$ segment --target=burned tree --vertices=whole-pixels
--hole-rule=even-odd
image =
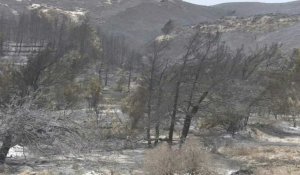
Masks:
[[[192,61],[194,65],[196,65],[195,71],[192,72],[194,75],[191,86],[190,93],[188,97],[186,110],[186,115],[183,126],[181,137],[181,142],[183,142],[187,136],[191,123],[193,116],[198,112],[200,104],[205,100],[209,93],[210,89],[214,86],[217,81],[212,82],[201,94],[198,100],[194,104],[194,99],[197,92],[197,88],[199,81],[204,80],[201,78],[207,74],[207,70],[211,71],[214,69],[220,68],[217,65],[211,64],[213,60],[213,57],[219,57],[222,55],[226,59],[226,50],[223,45],[219,43],[220,33],[211,34],[213,33],[203,33],[201,37],[203,42],[199,43],[200,48],[196,54],[195,61]],[[209,80],[205,80],[202,84],[207,84]],[[216,60],[219,62],[222,60]]]
[[[94,51],[99,50],[99,43],[97,43],[97,39],[92,31],[87,31],[90,33],[83,35],[89,38],[72,38],[81,42],[73,44],[72,42],[62,43],[64,50],[59,49],[50,44],[37,54],[32,54],[27,63],[20,65],[13,65],[9,67],[4,71],[1,70],[0,79],[0,112],[1,122],[0,122],[2,141],[3,143],[0,149],[0,162],[4,163],[7,154],[10,148],[18,144],[27,147],[32,147],[43,152],[47,152],[49,147],[55,153],[59,152],[58,148],[64,145],[67,147],[64,152],[71,148],[80,149],[83,142],[76,143],[81,137],[79,126],[69,118],[71,114],[61,115],[52,111],[52,104],[55,103],[53,97],[56,89],[63,89],[75,83],[75,78],[84,71],[85,66],[93,60],[95,55]],[[68,31],[63,30],[72,36],[70,33],[79,26],[75,25],[68,28]],[[71,103],[65,102],[64,106],[69,107],[75,98],[69,98]],[[20,34],[20,44],[23,36],[22,31]],[[65,96],[75,91],[71,90],[72,92],[67,92]],[[96,93],[100,90],[96,88]],[[47,146],[47,151],[43,149]]]
[[[153,98],[155,93],[154,92],[157,86],[158,81],[162,80],[157,76],[159,76],[159,72],[162,71],[162,65],[163,65],[165,61],[163,57],[163,55],[169,46],[169,42],[170,42],[169,38],[164,35],[162,35],[154,40],[150,45],[149,48],[149,55],[148,59],[149,63],[145,66],[148,68],[146,72],[144,72],[143,78],[144,78],[148,88],[147,110],[147,137],[149,147],[151,144],[151,136],[150,132],[151,130],[151,126],[153,106]]]
[[[4,38],[2,33],[0,31],[0,55],[1,57],[4,53]]]
[[[169,131],[169,143],[172,144],[173,139],[173,135],[178,107],[180,92],[181,86],[183,82],[184,73],[186,69],[187,65],[190,60],[194,58],[195,54],[196,55],[199,48],[198,47],[201,41],[201,33],[200,31],[196,31],[189,40],[186,46],[185,47],[186,51],[185,53],[180,60],[180,65],[178,66],[178,70],[176,71],[176,75],[177,79],[175,85],[173,104],[171,117],[171,121]]]
[[[181,143],[183,143],[188,134],[192,118],[200,112],[204,108],[207,108],[203,110],[217,116],[226,116],[238,114],[240,123],[229,123],[228,130],[232,130],[237,124],[239,129],[245,126],[247,123],[250,111],[265,88],[268,82],[262,75],[264,72],[273,71],[279,63],[278,50],[278,45],[273,45],[269,47],[265,47],[246,54],[243,48],[239,49],[234,53],[224,43],[220,41],[220,33],[216,32],[212,33],[196,30],[195,34],[191,37],[186,47],[186,52],[182,57],[179,64],[175,66],[176,74],[175,88],[173,92],[173,106],[171,114],[171,122],[169,132],[169,142],[172,143],[175,123],[178,111],[183,111],[185,116],[181,137]],[[235,92],[242,92],[237,94],[232,94]],[[227,124],[229,120],[222,122]],[[229,108],[231,112],[225,110]],[[254,93],[245,93],[249,91]],[[181,91],[190,92],[185,93]],[[186,106],[182,107],[184,103]]]
[[[63,117],[53,117],[51,113],[44,110],[38,109],[34,102],[34,94],[23,98],[16,98],[11,100],[11,102],[6,105],[4,109],[3,106],[0,111],[1,122],[0,125],[1,129],[1,133],[4,137],[2,141],[2,146],[0,149],[0,163],[4,163],[7,155],[10,149],[11,148],[16,145],[21,145],[30,147],[43,152],[43,146],[47,145],[51,146],[52,144],[53,151],[59,151],[57,143],[54,142],[55,140],[61,142],[58,144],[65,144],[70,146],[74,148],[80,148],[80,143],[76,143],[80,136],[76,128],[77,127],[74,123]]]
[[[164,26],[161,30],[163,33],[164,34],[166,35],[170,34],[175,27],[174,25],[174,21],[170,19]]]
[[[124,69],[127,70],[128,74],[127,83],[127,87],[129,94],[131,89],[130,89],[134,72],[138,70],[141,64],[141,58],[142,56],[138,53],[136,51],[132,50],[130,54],[127,56],[126,60],[122,60],[124,61]]]

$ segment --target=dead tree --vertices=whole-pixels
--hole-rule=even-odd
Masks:
[[[209,92],[208,89],[204,92],[202,94],[196,104],[193,104],[193,100],[196,92],[196,87],[198,82],[201,77],[199,77],[206,73],[202,71],[208,68],[208,65],[206,65],[207,59],[211,59],[212,53],[216,52],[220,52],[219,50],[223,51],[217,45],[219,41],[220,35],[218,32],[216,34],[208,33],[203,33],[202,36],[201,43],[199,43],[201,49],[199,49],[197,54],[195,58],[196,59],[194,63],[192,63],[198,65],[195,72],[192,73],[196,75],[192,81],[192,86],[190,90],[190,93],[188,98],[186,111],[187,111],[182,131],[181,138],[181,142],[183,142],[187,136],[193,116],[198,112],[200,104],[204,101],[207,96]],[[215,55],[213,56],[217,56],[219,55]],[[225,55],[223,55],[224,57],[225,59]]]
[[[239,104],[238,106],[242,105],[244,110],[240,111],[238,116],[243,116],[242,120],[248,120],[250,109],[256,101],[256,100],[264,90],[267,83],[267,81],[261,76],[262,72],[270,71],[277,66],[271,65],[279,62],[277,55],[278,46],[274,45],[266,48],[259,49],[248,55],[244,53],[243,48],[238,50],[235,54],[232,54],[226,44],[219,42],[219,33],[215,34],[207,34],[207,38],[201,39],[202,43],[199,43],[201,49],[197,50],[195,58],[188,63],[189,68],[195,67],[195,71],[191,72],[196,76],[191,81],[191,89],[189,89],[190,93],[187,98],[187,105],[184,123],[181,136],[181,143],[183,143],[188,134],[191,120],[199,111],[203,102],[210,103],[214,103],[214,97],[217,96],[221,97],[222,104],[216,104],[213,108],[220,108],[220,110],[226,109],[226,107],[222,109],[219,107],[223,105],[233,107]],[[231,110],[236,111],[239,107],[238,107]],[[234,94],[234,92],[243,92],[239,93]],[[246,94],[248,93],[246,91],[254,92]],[[237,88],[240,90],[233,90]]]
[[[4,40],[3,35],[0,31],[0,56],[3,56],[4,52]]]
[[[72,148],[80,147],[78,141],[80,137],[79,133],[76,131],[74,123],[64,117],[55,117],[51,116],[51,113],[40,109],[36,108],[33,96],[37,96],[33,94],[22,98],[18,98],[12,99],[10,103],[6,105],[6,107],[0,109],[0,117],[2,121],[0,125],[3,130],[1,130],[1,135],[4,136],[2,145],[0,149],[0,163],[3,164],[10,149],[11,148],[16,145],[25,145],[33,148],[36,150],[41,150],[41,145],[48,145],[57,151],[59,147],[55,147],[53,144],[55,140],[59,141],[62,144],[66,144]],[[45,153],[44,150],[40,152]]]
[[[133,50],[132,49],[131,53],[126,60],[123,60],[124,64],[124,68],[128,71],[128,75],[127,84],[128,92],[130,93],[131,84],[132,80],[132,78],[134,71],[136,71],[141,63],[141,55],[135,51]]]
[[[198,49],[199,44],[201,41],[201,33],[200,31],[196,31],[196,32],[189,40],[185,48],[186,48],[186,52],[185,53],[180,60],[181,62],[176,73],[177,80],[175,84],[174,96],[173,103],[171,118],[171,121],[169,129],[169,144],[172,144],[173,138],[174,129],[175,125],[179,99],[180,94],[180,90],[183,79],[183,75],[189,60],[192,57],[194,57],[199,48]]]
[[[152,111],[153,101],[154,89],[157,83],[157,72],[159,72],[159,66],[161,63],[163,58],[162,57],[162,53],[163,55],[169,45],[169,40],[167,39],[160,40],[156,39],[150,45],[150,51],[149,51],[151,55],[149,57],[149,72],[148,70],[145,76],[145,78],[147,83],[148,89],[147,112],[147,137],[149,147],[151,144],[151,129]]]
[[[160,125],[161,119],[165,112],[164,111],[166,110],[163,110],[163,100],[164,96],[163,93],[167,91],[165,90],[164,89],[164,85],[166,81],[166,75],[167,75],[166,71],[168,70],[169,66],[168,61],[167,61],[162,70],[159,76],[159,78],[157,84],[157,95],[156,99],[157,99],[155,110],[155,116],[156,114],[155,123],[155,145],[157,145],[159,140],[160,132]]]

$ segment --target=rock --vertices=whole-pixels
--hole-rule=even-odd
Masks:
[[[134,175],[143,175],[145,173],[143,171],[139,170],[133,170],[131,174]]]
[[[44,164],[51,163],[49,161],[45,160],[37,160],[33,163],[38,164]]]
[[[8,154],[7,157],[24,157],[24,154],[27,155],[27,152],[26,151],[24,152],[24,147],[20,146],[21,145],[17,145],[11,148],[10,149]]]
[[[24,166],[20,168],[19,172],[32,172],[33,170],[33,168],[28,166]]]
[[[36,172],[28,170],[28,171],[21,172],[21,173],[17,175],[51,175],[54,174],[50,171],[45,170],[40,172]]]
[[[253,171],[249,169],[243,169],[241,170],[240,170],[231,174],[232,175],[253,175]]]
[[[19,174],[17,175],[37,175],[36,172],[29,171],[25,171],[23,172],[22,172]]]

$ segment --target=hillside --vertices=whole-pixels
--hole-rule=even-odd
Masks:
[[[212,7],[199,6],[180,1],[166,2],[148,1],[140,4],[134,7],[129,8],[121,12],[116,15],[109,17],[104,24],[104,28],[107,30],[117,32],[126,35],[131,39],[136,41],[140,44],[147,40],[152,39],[160,33],[160,30],[166,22],[170,19],[174,20],[177,26],[189,26],[197,24],[201,22],[208,21],[213,21],[227,15],[226,11],[210,8]]]
[[[33,4],[40,4],[52,8],[57,8],[69,11],[88,11],[93,25],[98,26],[105,32],[112,33],[115,35],[122,35],[126,37],[131,46],[142,46],[150,40],[161,34],[161,29],[166,22],[170,19],[174,20],[177,28],[187,28],[205,22],[209,22],[223,30],[223,32],[228,33],[228,41],[240,44],[239,38],[249,38],[261,37],[257,41],[262,41],[265,35],[277,31],[285,32],[286,30],[281,31],[282,28],[288,28],[298,22],[293,19],[297,18],[289,15],[297,15],[300,10],[300,1],[279,4],[251,3],[230,3],[222,4],[210,7],[191,4],[180,0],[169,0],[165,1],[155,0],[106,0],[104,1],[90,0],[83,2],[79,0],[72,1],[68,0],[59,1],[57,0],[24,0],[20,1],[10,0],[0,0],[0,5],[1,11],[13,15],[21,14],[23,10],[28,10],[27,7]],[[249,28],[248,24],[260,17],[258,16],[266,14],[285,14],[287,19],[295,21],[282,21],[279,28],[276,22],[272,25],[268,25],[269,29],[262,32],[261,28],[264,24],[264,21],[260,21],[260,27]],[[227,16],[248,17],[238,23],[230,24],[230,20],[226,19]],[[239,37],[230,38],[231,33],[238,32]],[[222,28],[230,26],[230,31]],[[265,22],[272,23],[272,19]],[[247,45],[248,39],[243,44]],[[280,38],[280,40],[284,42],[284,38]],[[233,30],[232,25],[236,25]],[[257,32],[261,33],[259,35],[255,34]],[[247,28],[247,31],[241,28]],[[289,41],[288,43],[294,43]]]
[[[288,16],[286,15],[276,14],[272,15],[271,14],[267,15],[259,15],[248,17],[227,17],[210,22],[201,23],[196,26],[189,26],[179,27],[174,30],[171,35],[172,41],[171,40],[172,49],[168,50],[168,54],[172,55],[172,58],[180,57],[182,53],[184,53],[183,46],[186,41],[191,35],[195,30],[195,28],[199,28],[205,32],[216,32],[218,31],[222,33],[222,37],[221,40],[225,42],[232,50],[236,50],[242,46],[248,50],[254,50],[259,47],[263,47],[267,45],[276,44],[276,43],[280,44],[284,52],[288,53],[295,49],[300,48],[300,35],[298,35],[299,31],[300,19],[299,15]]]
[[[250,16],[259,14],[263,14],[278,13],[290,15],[299,14],[300,12],[300,1],[293,1],[295,2],[281,3],[261,3],[251,2],[233,3],[229,3],[221,4],[213,6],[214,7],[221,9],[230,11],[231,15],[236,16]]]
[[[79,0],[72,1],[68,0],[59,1],[57,0],[24,0],[20,1],[10,0],[0,0],[0,9],[2,13],[18,16],[24,11],[27,11],[33,4],[40,5],[44,8],[63,10],[67,13],[78,13],[87,11],[91,19],[92,24],[100,28],[103,32],[115,35],[123,35],[131,47],[142,47],[148,42],[157,36],[161,34],[161,29],[168,20],[173,20],[178,31],[184,30],[188,33],[190,27],[195,26],[200,23],[204,29],[211,30],[220,30],[223,34],[223,39],[233,48],[243,45],[247,47],[255,47],[258,45],[263,45],[278,42],[282,43],[284,48],[298,48],[300,45],[296,36],[289,39],[286,37],[297,31],[297,26],[299,19],[298,13],[300,9],[300,1],[277,4],[253,3],[230,3],[222,4],[210,7],[191,4],[180,0],[158,1],[160,0],[134,0],[102,1],[90,0],[83,2]]]
[[[211,7],[201,6],[195,5],[178,0],[167,1],[151,0],[133,0],[111,1],[102,1],[90,0],[83,2],[78,0],[76,1],[66,0],[62,1],[52,0],[30,0],[15,1],[9,0],[0,0],[0,3],[5,5],[6,9],[12,9],[20,14],[29,6],[33,4],[39,4],[50,7],[72,11],[80,9],[86,10],[90,12],[91,19],[95,25],[100,26],[102,30],[114,33],[121,33],[129,38],[130,41],[139,44],[143,44],[160,33],[160,30],[169,19],[172,19],[176,21],[177,25],[184,26],[194,25],[200,22],[215,20],[227,15],[227,10],[215,9]]]

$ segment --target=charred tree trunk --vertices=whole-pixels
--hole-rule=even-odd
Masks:
[[[147,121],[148,119],[147,123],[146,136],[147,134],[148,145],[150,148],[151,144],[151,112],[152,108],[151,107],[152,97],[151,92],[152,94],[152,89],[149,94],[148,100],[148,104],[147,109],[148,107],[147,114],[147,119],[148,117]]]
[[[3,43],[4,43],[3,39],[1,35],[1,32],[0,34],[0,56],[3,56],[3,46],[4,48]]]
[[[293,115],[293,127],[296,128],[297,126],[296,117],[297,116]]]
[[[182,128],[181,143],[183,143],[184,142],[189,132],[190,127],[191,123],[191,121],[193,117],[199,110],[200,105],[204,100],[207,97],[208,93],[209,92],[204,92],[198,101],[196,106],[193,106],[190,112],[189,111],[185,118],[183,129]]]
[[[98,128],[99,124],[100,113],[97,107],[95,107],[94,112],[95,110],[96,118],[96,122]]]
[[[108,84],[108,78],[109,68],[107,67],[105,71],[105,86],[109,85]]]
[[[9,134],[7,134],[4,138],[2,146],[0,149],[0,164],[6,163],[5,162],[6,158],[10,148],[12,147],[12,136]]]
[[[152,105],[151,107],[152,103],[152,98],[154,78],[155,66],[157,58],[156,52],[154,52],[153,60],[152,62],[150,76],[148,91],[149,95],[148,93],[147,111],[148,120],[147,127],[147,135],[148,145],[150,148],[151,144],[151,117]]]
[[[139,119],[137,118],[133,118],[131,122],[131,130],[133,130],[137,128],[137,123],[138,125]]]
[[[175,124],[179,99],[180,87],[182,83],[182,77],[186,68],[187,62],[188,62],[188,58],[196,51],[198,50],[194,48],[197,46],[199,33],[197,32],[191,39],[188,44],[186,53],[185,54],[182,58],[183,63],[182,64],[179,70],[178,75],[177,81],[175,87],[173,108],[172,110],[171,121],[169,131],[169,143],[171,146],[173,139],[173,135]]]
[[[148,147],[151,147],[151,128],[149,120],[150,120],[150,117],[148,117],[147,131],[147,139]]]
[[[184,60],[182,65],[179,71],[178,81],[176,83],[175,88],[175,92],[173,108],[171,118],[171,122],[169,130],[169,143],[171,146],[173,139],[173,135],[176,119],[178,104],[179,98],[180,88],[182,81],[182,75],[184,71],[188,60],[189,54],[190,53],[189,48],[186,54],[183,59]]]
[[[160,109],[162,98],[162,89],[160,84],[158,99],[157,103],[157,107],[156,111],[157,109],[156,115],[157,117],[155,127],[155,143],[153,144],[157,145],[159,140],[160,132],[160,119],[161,121],[160,116],[161,114]]]
[[[155,147],[158,143],[160,134],[160,126],[162,111],[161,112],[161,107],[163,95],[163,79],[165,74],[165,70],[166,71],[168,67],[168,63],[167,63],[164,69],[160,75],[159,82],[158,81],[159,86],[158,91],[158,95],[156,107],[156,116],[155,133]]]
[[[98,71],[98,78],[100,83],[102,81],[102,77],[101,73],[102,75],[101,67]]]
[[[179,143],[183,143],[185,139],[186,138],[189,131],[190,124],[192,119],[192,117],[191,113],[189,113],[191,106],[192,108],[192,103],[195,90],[197,81],[198,81],[200,74],[201,67],[199,66],[194,80],[190,94],[188,103],[187,107],[187,111],[188,113],[186,115],[183,128],[182,131],[182,135],[181,142]]]
[[[192,112],[187,114],[186,115],[184,122],[183,128],[182,130],[181,141],[180,139],[181,143],[185,143],[184,142],[188,134],[191,122],[193,116],[193,112],[194,114],[197,109],[198,111],[198,108],[194,107],[192,108]]]
[[[251,113],[250,114],[250,110],[249,112],[245,118],[244,120],[243,129],[245,129],[248,125]]]
[[[97,69],[98,69],[97,73],[98,71],[98,78],[100,83],[102,83],[102,70],[104,65],[102,61],[101,63]]]
[[[174,100],[173,109],[171,117],[171,122],[169,130],[169,144],[172,144],[173,139],[173,135],[175,124],[177,112],[178,105],[179,95],[179,94],[181,82],[180,79],[176,84],[175,95]]]
[[[131,81],[132,75],[132,69],[131,67],[129,71],[128,82],[128,86],[127,84],[128,88],[128,92],[130,92]]]
[[[156,146],[158,144],[160,133],[160,121],[157,121],[155,127],[155,141],[154,145]]]
[[[278,120],[278,115],[276,114],[274,114],[275,120]]]
[[[18,49],[18,54],[19,56],[22,51],[23,41],[23,37],[22,37],[19,44]]]

